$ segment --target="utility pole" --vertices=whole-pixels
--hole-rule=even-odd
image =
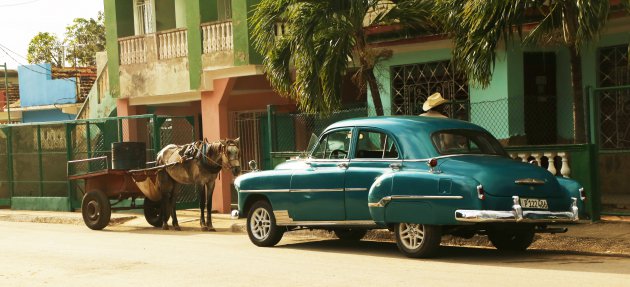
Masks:
[[[7,114],[8,118],[7,119],[9,125],[11,122],[10,103],[10,98],[8,92],[8,81],[7,76],[8,78],[7,71],[7,66],[5,61],[4,65],[0,65],[4,67],[4,82],[5,94],[7,110]]]

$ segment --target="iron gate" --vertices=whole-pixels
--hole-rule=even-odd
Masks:
[[[589,94],[591,121],[591,142],[595,144],[598,150],[597,157],[598,180],[600,192],[602,214],[613,215],[630,215],[630,170],[630,71],[628,67],[628,45],[620,45],[600,48],[598,52],[598,88],[592,89]]]

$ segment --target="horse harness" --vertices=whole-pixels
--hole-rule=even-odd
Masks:
[[[204,141],[198,141],[184,146],[186,147],[180,150],[179,154],[182,159],[181,163],[190,160],[195,159],[199,159],[203,163],[209,166],[210,171],[213,173],[219,173],[220,170],[224,168],[230,169],[233,167],[229,162],[225,163],[219,163],[211,158],[207,156],[207,152],[208,146],[214,144]],[[229,146],[235,146],[235,144],[230,141],[226,143],[228,144],[219,143],[218,151],[221,157],[225,156],[227,159],[227,150]]]

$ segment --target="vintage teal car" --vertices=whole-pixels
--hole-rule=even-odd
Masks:
[[[329,126],[323,133],[307,158],[288,161],[277,166],[274,170],[253,172],[240,176],[235,180],[241,217],[247,216],[247,231],[252,242],[259,246],[272,246],[279,242],[284,232],[303,228],[332,230],[342,240],[360,240],[369,229],[386,228],[393,231],[400,251],[410,257],[428,257],[435,253],[444,234],[467,237],[477,234],[487,235],[496,248],[503,250],[525,250],[532,242],[536,232],[561,232],[567,229],[548,227],[552,225],[577,222],[583,209],[584,191],[579,183],[570,179],[555,176],[538,166],[510,159],[500,144],[489,132],[478,126],[464,121],[413,116],[402,117],[376,117],[345,120]]]

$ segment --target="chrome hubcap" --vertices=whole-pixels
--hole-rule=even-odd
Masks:
[[[402,245],[408,249],[413,250],[419,248],[422,244],[424,236],[424,232],[423,225],[419,224],[400,223],[399,230],[399,235]]]
[[[271,225],[270,215],[267,210],[261,207],[255,210],[250,221],[250,228],[254,237],[259,240],[264,240],[269,236]]]
[[[98,202],[94,201],[90,201],[87,205],[87,212],[88,218],[91,220],[97,220],[100,214],[100,208]]]

